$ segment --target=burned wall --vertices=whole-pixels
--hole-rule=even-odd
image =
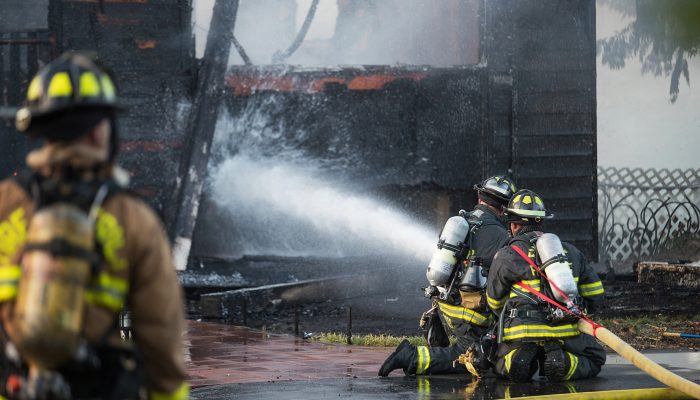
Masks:
[[[488,174],[510,170],[520,187],[527,187],[541,194],[546,204],[555,214],[555,219],[547,227],[573,243],[593,259],[597,259],[596,100],[595,32],[595,2],[591,0],[568,1],[562,0],[537,1],[533,0],[520,1],[502,0],[497,2],[485,1],[485,16],[487,29],[484,38],[490,81],[488,121],[490,125]]]
[[[462,208],[470,208],[475,200],[472,185],[492,174],[511,174],[520,187],[534,190],[542,195],[548,208],[556,214],[556,219],[548,224],[549,229],[577,246],[589,257],[597,258],[596,233],[596,202],[595,5],[593,0],[569,1],[565,0],[531,1],[483,1],[480,11],[482,62],[477,65],[442,68],[399,66],[315,69],[266,67],[233,67],[229,76],[228,110],[236,118],[253,107],[287,132],[284,140],[314,158],[342,160],[337,177],[363,183],[369,190],[411,214],[429,221],[438,229],[447,217]],[[203,231],[209,224],[201,222],[195,238],[195,253],[205,253],[212,250]]]
[[[43,7],[48,7],[45,14],[47,29],[24,32],[2,32],[0,38],[0,60],[17,64],[11,71],[8,66],[1,82],[4,95],[2,106],[18,106],[30,78],[39,67],[66,50],[91,51],[114,73],[122,101],[128,109],[118,120],[121,139],[121,164],[132,173],[134,189],[147,197],[158,210],[162,210],[174,184],[184,128],[182,122],[189,103],[190,90],[194,77],[195,65],[193,41],[191,30],[191,0],[154,0],[144,1],[122,0],[89,1],[83,0],[45,0]],[[4,149],[11,148],[13,157],[2,166],[1,174],[6,175],[21,167],[24,154],[30,145],[16,134],[10,124],[0,124],[0,144]],[[13,20],[22,17],[23,7],[3,7],[3,19]]]

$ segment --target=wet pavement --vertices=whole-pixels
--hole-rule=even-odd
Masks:
[[[193,389],[192,397],[196,399],[263,399],[267,398],[306,399],[348,398],[355,399],[402,399],[406,398],[443,399],[497,399],[532,395],[643,388],[660,388],[664,386],[614,354],[609,354],[608,361],[598,378],[562,384],[554,384],[538,380],[528,384],[511,384],[488,375],[478,382],[473,382],[471,378],[463,375],[419,377],[404,377],[399,369],[387,378],[378,378],[375,373],[392,348],[367,347],[323,344],[281,335],[274,335],[246,328],[190,321],[189,325],[187,355],[187,369]],[[700,353],[653,352],[645,354],[674,372],[692,381],[700,383]]]

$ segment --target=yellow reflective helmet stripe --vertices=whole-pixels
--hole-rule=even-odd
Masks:
[[[542,201],[540,197],[536,196],[535,197],[535,203],[539,205],[544,207],[543,201]]]
[[[27,95],[27,100],[30,101],[34,101],[38,99],[41,95],[42,90],[41,83],[41,79],[39,76],[35,76],[32,80],[28,88]]]
[[[154,400],[185,400],[189,398],[190,389],[189,385],[185,382],[180,385],[180,387],[171,393],[167,393],[151,390],[149,394],[149,399]]]
[[[67,97],[73,95],[73,86],[68,72],[58,72],[52,77],[48,87],[47,93],[49,97]]]
[[[569,370],[566,375],[565,374],[564,380],[570,380],[575,372],[578,366],[579,360],[577,356],[572,354],[573,353],[566,352],[570,360],[570,366]]]
[[[524,205],[525,204],[531,204],[532,202],[532,197],[528,195],[526,196],[524,196],[522,201]]]
[[[104,74],[100,77],[102,86],[103,94],[106,100],[114,100],[116,97],[116,90],[114,85],[111,79],[108,75]]]
[[[80,79],[80,92],[79,92],[82,97],[96,97],[100,96],[101,92],[100,84],[95,74],[90,71],[86,71],[81,74]]]
[[[429,349],[425,346],[417,346],[418,356],[418,363],[417,367],[416,374],[423,374],[426,372],[430,365],[431,360],[430,355]]]

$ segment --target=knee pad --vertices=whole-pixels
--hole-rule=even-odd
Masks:
[[[524,343],[521,347],[508,354],[506,357],[506,368],[509,379],[515,382],[529,382],[537,367],[537,360],[538,346],[533,343]]]
[[[545,351],[544,373],[550,382],[559,382],[570,379],[573,374],[572,367],[572,358],[577,356],[571,356],[561,348],[561,344],[554,342],[549,342],[544,345]]]

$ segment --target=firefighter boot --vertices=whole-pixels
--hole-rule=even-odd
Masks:
[[[568,356],[563,350],[560,341],[547,341],[544,345],[545,354],[544,369],[544,374],[550,382],[560,382],[566,380],[566,376],[570,366],[570,361]]]
[[[535,372],[537,365],[536,358],[539,350],[537,345],[533,343],[524,343],[517,349],[510,352],[510,366],[506,362],[508,377],[511,381],[519,383],[529,382]]]
[[[417,352],[415,346],[411,345],[405,338],[397,347],[395,351],[385,360],[380,369],[378,375],[384,377],[388,376],[392,371],[401,368],[405,374],[409,374],[408,370],[411,364],[415,363],[416,355]]]

